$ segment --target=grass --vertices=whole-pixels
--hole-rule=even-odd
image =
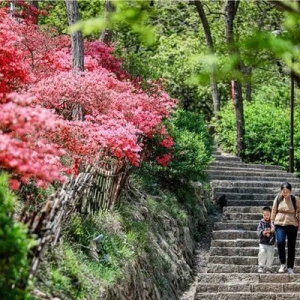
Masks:
[[[175,195],[168,192],[159,190],[158,186],[151,186],[152,194],[147,194],[141,182],[137,182],[130,194],[124,194],[119,208],[109,212],[101,212],[97,215],[91,216],[85,216],[76,215],[65,225],[60,246],[47,252],[38,273],[38,277],[34,286],[52,296],[64,299],[83,299],[88,300],[105,299],[105,294],[116,285],[125,285],[127,280],[131,280],[132,273],[136,275],[137,284],[143,285],[143,281],[155,283],[162,296],[172,292],[170,280],[176,275],[177,263],[173,256],[169,256],[169,251],[178,241],[164,232],[164,220],[172,218],[176,221],[173,225],[180,227],[188,227],[190,217],[188,213],[194,206],[192,194],[185,193],[186,201],[178,201]],[[102,240],[98,252],[93,251],[97,260],[90,255],[91,250],[96,247],[92,240],[102,233]],[[185,283],[188,279],[190,274],[181,274],[182,279],[176,279]],[[193,214],[198,215],[195,209]],[[141,212],[146,211],[146,215]]]

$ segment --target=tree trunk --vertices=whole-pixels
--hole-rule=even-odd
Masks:
[[[108,44],[112,43],[113,33],[112,29],[106,28],[104,29],[103,30],[100,39],[103,43]],[[116,9],[112,2],[110,0],[106,0],[105,5],[105,19],[107,22],[109,18],[111,13],[115,11]]]
[[[206,39],[206,42],[210,52],[214,54],[214,48],[213,41],[210,28],[203,6],[202,2],[198,0],[192,1],[195,5],[203,27]],[[220,110],[220,100],[218,92],[217,82],[215,78],[215,70],[212,70],[211,77],[210,75],[211,86],[211,90],[214,108],[214,113],[215,117],[218,117],[218,113]]]
[[[71,32],[72,54],[72,68],[74,73],[83,72],[84,70],[84,50],[83,37],[81,31]],[[80,20],[78,3],[77,0],[65,0],[67,10],[69,25],[73,25]],[[72,114],[72,120],[83,120],[85,114],[84,109],[80,103],[75,103]]]
[[[240,82],[236,80],[234,80],[234,98],[233,100],[235,108],[236,122],[236,132],[237,130],[236,139],[237,139],[236,143],[236,154],[237,156],[242,158],[244,155],[245,148],[244,137],[245,133],[244,126],[244,111],[243,107],[242,90],[242,86]]]
[[[39,5],[38,0],[31,0],[30,3],[30,5],[37,9],[39,8]],[[38,24],[38,14],[34,13],[33,14],[34,20],[34,24]]]
[[[245,68],[245,73],[247,77],[247,79],[245,89],[245,97],[246,101],[251,102],[252,100],[252,66],[249,66]]]
[[[244,137],[245,133],[244,115],[243,104],[242,91],[242,87],[241,82],[233,78],[234,84],[234,102],[236,118],[236,131],[237,135],[236,142],[236,153],[240,158],[244,157],[245,147]],[[229,54],[232,55],[238,53],[238,49],[234,46],[234,20],[239,4],[239,0],[231,1],[233,0],[227,0],[225,7],[226,21],[226,38],[229,49]],[[241,68],[240,63],[235,67],[240,70]]]
[[[72,67],[74,72],[83,72],[84,70],[84,52],[83,37],[81,31],[77,31],[72,33],[71,32],[72,52]],[[77,0],[65,0],[66,5],[69,24],[70,26],[75,24],[76,23],[80,20],[78,4]]]
[[[30,6],[31,5],[37,9],[39,8],[39,5],[38,0],[31,0],[30,2]]]

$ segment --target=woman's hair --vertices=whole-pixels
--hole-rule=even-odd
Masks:
[[[281,189],[282,190],[285,188],[289,189],[291,192],[292,188],[292,187],[290,183],[286,182],[284,182],[283,184],[282,182]]]

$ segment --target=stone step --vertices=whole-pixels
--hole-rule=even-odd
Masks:
[[[217,231],[213,231],[212,234],[213,239],[221,239],[219,240],[225,239],[229,239],[227,240],[234,239],[251,239],[258,240],[257,233],[254,231],[235,230],[219,230]]]
[[[227,222],[229,223],[221,222],[216,222],[214,225],[214,231],[256,231],[258,226],[258,222],[246,222],[242,223],[238,222],[239,223],[232,221],[234,222]]]
[[[212,188],[217,187],[221,188],[222,187],[253,187],[260,188],[258,187],[265,188],[274,188],[278,190],[279,192],[282,181],[259,181],[253,180],[255,181],[249,180],[234,180],[236,181],[228,180],[219,180],[215,179],[217,180],[211,180],[210,182],[210,186],[211,184]],[[292,184],[293,189],[296,188],[300,189],[300,185],[299,180],[298,178],[293,178],[292,180],[288,182]]]
[[[241,265],[257,265],[258,263],[258,258],[254,256],[210,256],[209,259],[209,263],[218,264],[222,264]],[[280,265],[279,258],[274,256],[274,260],[273,265]],[[300,257],[296,257],[295,260],[295,265],[300,265]]]
[[[257,257],[259,252],[258,241],[257,243],[257,247],[245,247],[241,248],[233,247],[211,247],[210,250],[210,256],[240,256]],[[275,257],[277,256],[278,252],[276,244],[275,245]]]
[[[227,199],[227,206],[226,205],[223,209],[226,207],[234,206],[242,206],[240,207],[247,206],[252,206],[250,205],[257,206],[262,206],[260,207],[267,206],[272,207],[274,199],[264,200],[249,200],[231,199]]]
[[[235,283],[245,281],[249,283],[267,283],[271,282],[276,283],[300,283],[300,274],[295,273],[292,277],[285,273],[257,273],[257,269],[255,273],[218,273],[214,274],[210,273],[202,273],[198,275],[198,281],[200,284],[211,283],[217,283],[221,284],[226,283]],[[276,271],[279,268],[277,267]]]
[[[251,193],[221,193],[217,192],[212,194],[214,194],[214,199],[217,199],[224,195],[227,200],[234,200],[238,199],[243,200],[274,200],[276,196],[276,194],[274,193],[268,193],[270,194],[264,193],[253,194]]]
[[[280,192],[280,188],[278,186],[276,187],[264,187],[266,188],[256,187],[213,187],[213,192],[217,194],[223,194],[225,195],[233,193],[246,194],[272,194],[274,199]],[[299,190],[298,186],[295,188],[293,188],[293,194],[298,195],[300,191]]]
[[[211,247],[257,247],[258,245],[259,240],[257,239],[219,239],[217,240],[211,240]],[[296,246],[299,250],[300,246],[300,240],[297,240],[296,242]]]
[[[218,231],[233,230],[254,231],[256,231],[258,226],[258,222],[246,223],[242,223],[238,222],[230,223],[216,222],[214,225],[214,231]]]
[[[245,265],[239,264],[224,264],[208,263],[207,266],[207,273],[255,273],[260,274],[256,272],[258,271],[257,260],[253,265],[247,264],[243,264]],[[274,263],[271,269],[274,274],[278,274],[279,264],[277,265]],[[299,274],[300,272],[300,267],[295,266],[294,268],[294,272]],[[284,273],[285,276],[289,276],[288,273]]]
[[[258,255],[259,248],[257,247],[245,248],[247,247],[242,248],[232,247],[221,247],[223,248],[215,247],[211,247],[210,250],[210,256],[253,256],[257,257]]]
[[[233,291],[231,292],[208,293],[206,293],[196,292],[195,296],[194,296],[193,300],[299,300],[300,298],[300,294],[298,293],[295,294],[291,292],[292,293],[263,292],[251,293],[253,292],[237,292]]]
[[[218,165],[210,164],[208,171],[220,171],[218,172],[227,171],[238,171],[236,170],[248,172],[250,173],[253,172],[262,172],[266,174],[280,173],[281,174],[287,174],[285,170],[281,169],[261,168],[263,167],[257,166],[257,167],[254,165],[250,167],[247,164],[238,166],[230,164],[224,165],[226,164],[220,165]]]
[[[241,159],[236,156],[232,155],[224,155],[220,154],[222,155],[215,155],[212,157],[216,160],[214,161],[219,161],[234,162],[241,162]]]
[[[200,292],[201,293],[212,293],[233,292],[237,292],[235,293],[241,292],[258,293],[263,292],[268,293],[272,292],[281,293],[287,293],[300,292],[300,288],[300,283],[279,283],[275,282],[275,283],[271,282],[267,283],[248,283],[244,282],[236,283],[228,283],[224,284],[212,283],[198,284],[196,290],[196,294]]]
[[[248,220],[257,220],[257,224],[262,218],[262,214],[260,213],[247,213],[229,212],[225,212],[227,213],[223,213],[223,217],[222,221],[224,222],[233,221],[239,221],[244,222]]]
[[[223,217],[221,222],[216,222],[213,229],[208,261],[205,267],[206,273],[198,273],[198,282],[193,300],[233,300],[274,300],[295,299],[300,300],[300,273],[300,256],[295,258],[295,275],[277,274],[280,263],[278,258],[276,244],[272,274],[257,273],[258,265],[259,239],[257,235],[258,222],[262,217],[262,206],[272,207],[274,199],[280,191],[280,187],[283,182],[291,182],[294,195],[300,194],[300,182],[296,175],[285,171],[279,166],[256,164],[246,164],[236,157],[227,154],[215,148],[215,161],[211,163],[207,173],[212,191],[213,199],[216,200],[224,195],[228,206],[223,207]],[[300,249],[300,232],[296,244],[296,256]]]
[[[261,194],[259,195],[266,194],[272,194],[274,198],[276,195],[280,193],[280,189],[277,185],[277,187],[250,187],[245,186],[241,187],[213,187],[213,192],[217,194],[229,194],[233,193],[248,194]],[[300,190],[298,186],[295,188],[293,188],[293,193],[297,195],[298,194],[300,193]]]
[[[213,239],[217,240],[217,239],[221,240],[228,239],[226,240],[237,239],[251,239],[258,240],[257,233],[256,231],[235,230],[216,230],[218,231],[213,231],[212,234]],[[297,238],[300,238],[300,233],[298,230]]]
[[[262,210],[263,206],[227,206],[223,208],[223,213],[257,213],[261,213],[262,215]]]
[[[237,169],[240,168],[251,168],[262,169],[278,171],[284,171],[284,169],[280,166],[276,165],[272,165],[254,164],[249,164],[242,162],[237,162],[235,161],[229,162],[222,160],[223,161],[217,160],[215,160],[209,165],[215,167],[219,166],[220,167],[224,167],[229,166]]]
[[[243,220],[235,219],[225,219],[223,218],[222,222],[225,223],[231,224],[235,224],[238,220],[241,223],[249,223],[258,224],[259,220],[260,219],[255,220],[257,219],[250,220],[252,219],[246,220],[248,219]],[[232,231],[232,229],[229,230]]]
[[[214,156],[222,155],[222,152],[219,150],[213,150],[212,154],[214,158]]]
[[[257,265],[258,263],[258,259],[256,255],[256,257],[250,256],[251,257],[245,256],[244,257],[238,256],[210,256],[208,262],[211,264],[225,264],[237,266],[238,265]],[[273,264],[275,265],[275,258]]]
[[[263,182],[270,181],[274,181],[287,182],[285,181],[291,182],[292,178],[282,176],[280,177],[253,176],[250,173],[247,177],[247,175],[239,175],[239,176],[231,174],[225,175],[224,176],[223,172],[220,174],[209,174],[208,176],[210,181],[217,180],[236,181],[244,181],[248,179],[250,180],[248,181],[256,181]]]
[[[270,173],[265,174],[263,171],[250,172],[243,170],[237,169],[235,170],[222,170],[222,172],[221,172],[217,170],[207,170],[209,177],[217,175],[220,176],[220,172],[223,176],[229,175],[227,176],[233,176],[237,177],[246,176],[249,178],[255,177],[264,178],[267,174],[267,177],[275,178],[275,180],[283,177],[283,181],[288,181],[289,178],[296,178],[296,174],[292,173],[281,173],[276,172]]]
[[[257,220],[257,224],[262,218],[262,213],[260,212],[248,212],[250,213],[244,212],[235,212],[227,211],[223,213],[223,216],[222,221],[225,222],[231,221],[231,223],[236,223],[241,222],[246,223],[244,222],[251,221],[248,223],[252,223],[252,221]]]

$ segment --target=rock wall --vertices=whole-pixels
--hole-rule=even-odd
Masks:
[[[196,246],[196,242],[194,238],[194,234],[200,224],[204,225],[207,212],[202,210],[202,213],[195,217],[188,216],[188,221],[184,222],[177,220],[164,210],[158,212],[151,211],[151,208],[147,207],[147,196],[136,199],[131,198],[130,203],[135,214],[135,218],[141,222],[147,222],[149,225],[149,240],[148,251],[143,254],[136,263],[128,269],[123,279],[109,289],[105,300],[175,300],[180,299],[180,296],[193,280],[194,255]],[[199,199],[199,205],[202,206],[205,202],[210,203],[208,196],[204,201]],[[157,197],[156,201],[161,201]]]

